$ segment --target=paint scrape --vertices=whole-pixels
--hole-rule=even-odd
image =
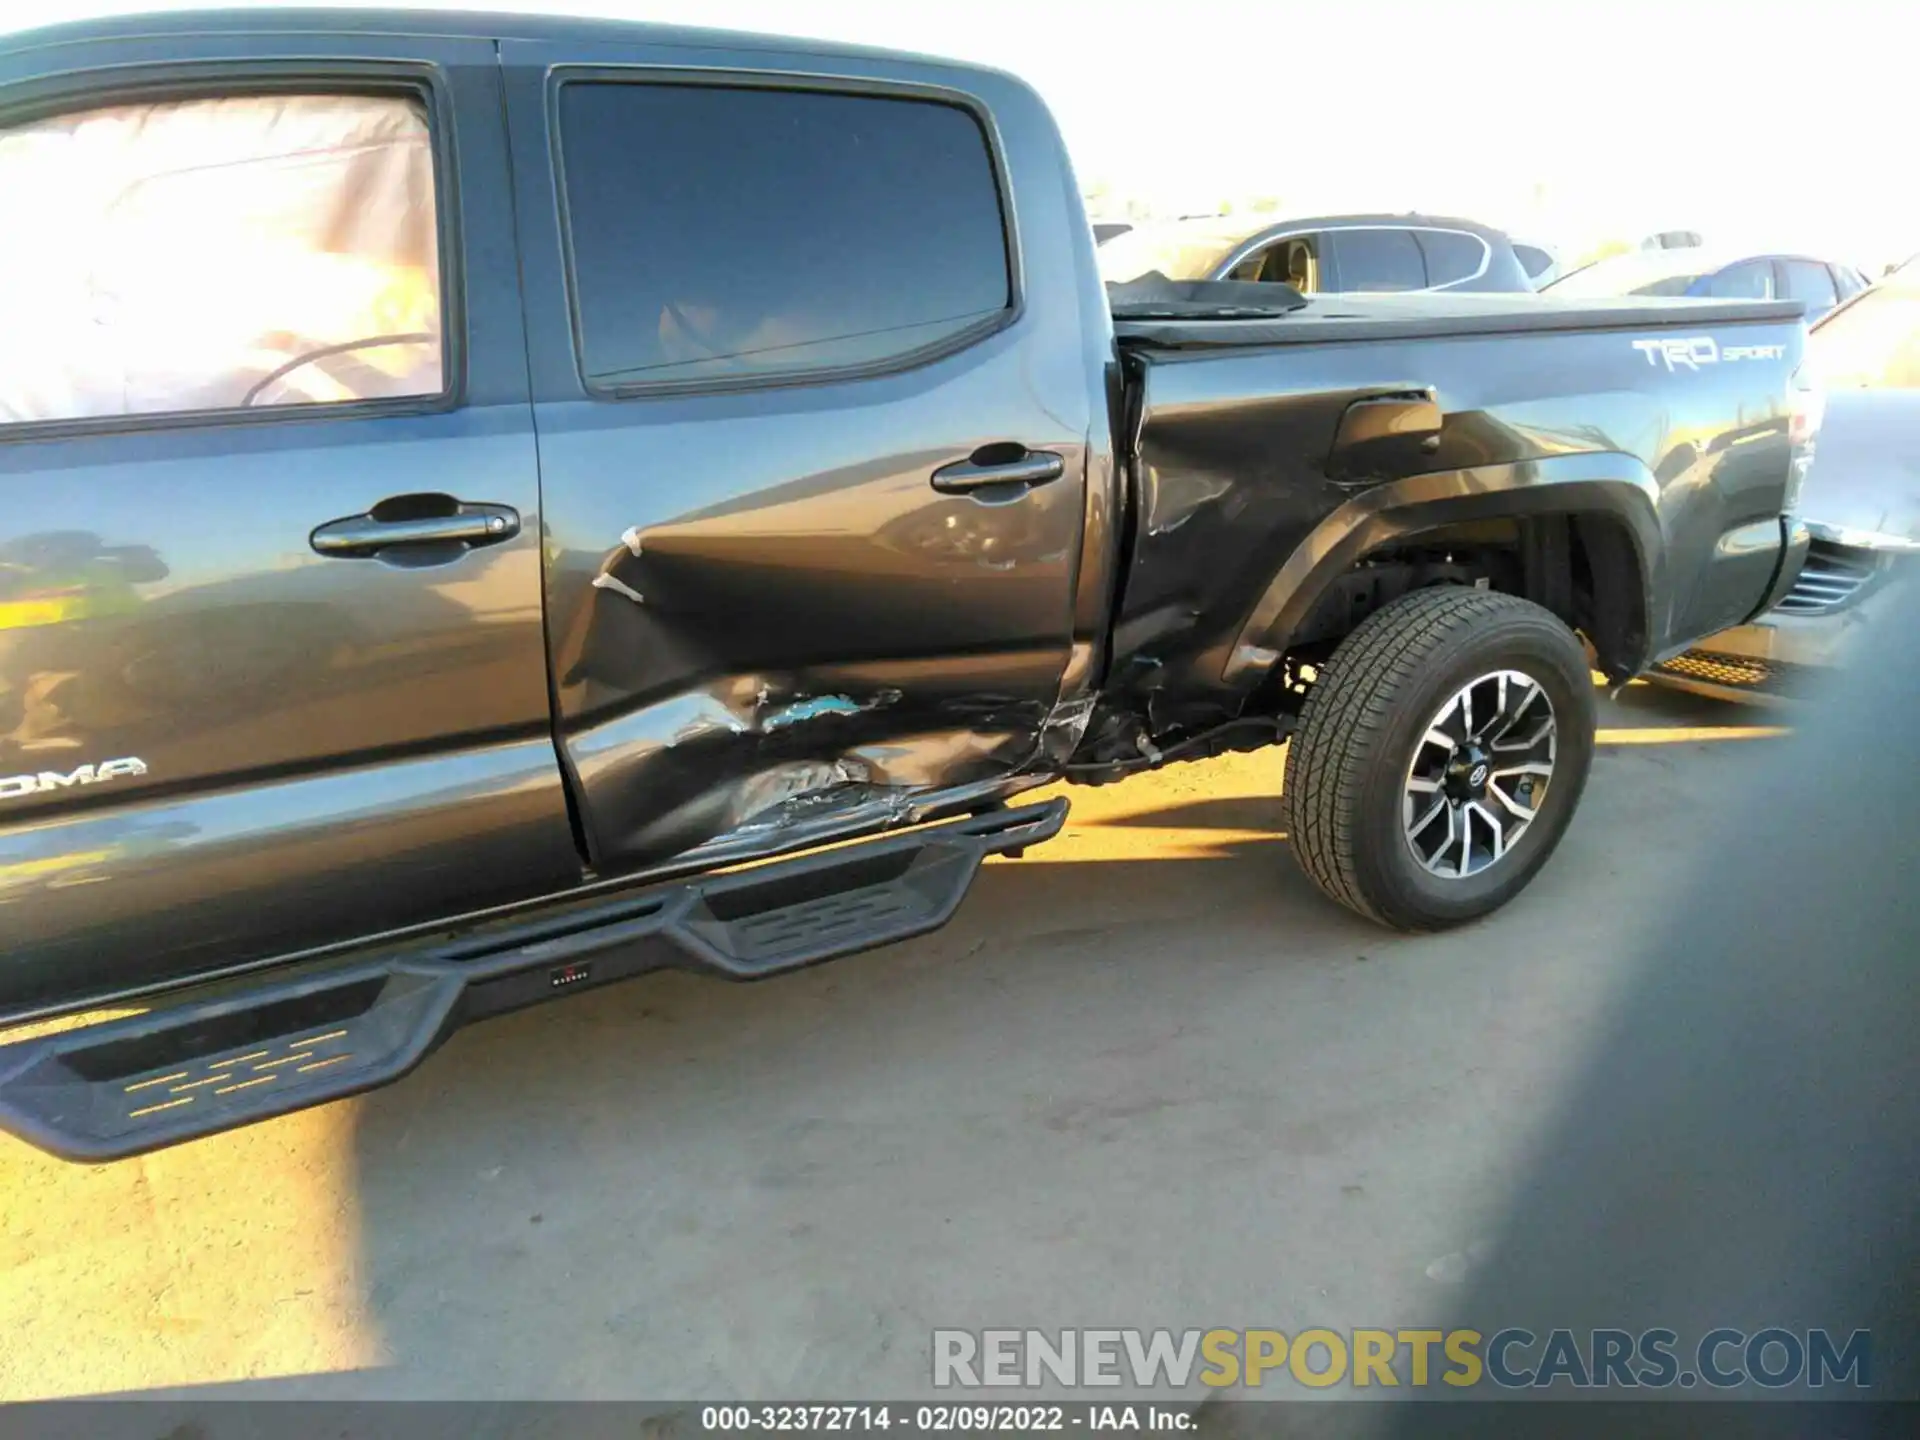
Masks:
[[[763,731],[772,732],[809,721],[838,716],[849,716],[879,709],[898,702],[902,697],[898,690],[881,690],[862,703],[844,695],[799,698],[761,716],[760,726]]]

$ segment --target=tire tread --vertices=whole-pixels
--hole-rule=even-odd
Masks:
[[[1403,694],[1416,683],[1431,657],[1452,638],[1508,616],[1553,616],[1521,597],[1495,591],[1443,586],[1413,592],[1368,616],[1340,645],[1316,677],[1287,748],[1283,797],[1288,837],[1298,863],[1315,885],[1335,901],[1380,924],[1403,928],[1383,911],[1362,883],[1356,832],[1361,790],[1377,760],[1378,743]]]

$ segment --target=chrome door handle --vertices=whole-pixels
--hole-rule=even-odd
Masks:
[[[1065,462],[1058,453],[1027,451],[1015,459],[1003,460],[996,458],[982,462],[979,451],[967,460],[948,465],[933,472],[931,483],[935,490],[949,494],[963,494],[988,487],[1021,485],[1030,487],[1048,483],[1061,477],[1065,472]]]

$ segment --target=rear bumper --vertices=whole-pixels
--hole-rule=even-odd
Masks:
[[[377,1088],[405,1076],[462,1024],[662,968],[695,969],[731,979],[762,978],[931,931],[951,919],[987,855],[1017,852],[1057,835],[1067,812],[1067,800],[1054,799],[672,885],[657,886],[542,912],[507,931],[371,954],[181,992],[147,1013],[0,1044],[0,1128],[64,1158],[97,1162],[139,1154]]]
[[[1810,529],[1806,523],[1792,517],[1784,517],[1781,522],[1783,542],[1780,560],[1772,585],[1754,615],[1765,615],[1786,598],[1797,582],[1808,557],[1812,538]]]

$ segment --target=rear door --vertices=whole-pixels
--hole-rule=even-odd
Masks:
[[[0,185],[10,216],[0,243],[0,489],[0,1008],[107,992],[412,924],[566,884],[580,875],[551,739],[541,618],[538,478],[515,282],[498,75],[489,43],[280,33],[92,43],[36,73],[31,51],[0,72]]]
[[[1087,242],[1060,202],[1063,164],[1036,104],[1018,155],[986,108],[949,87],[950,72],[891,62],[641,44],[565,49],[508,41],[503,47],[521,216],[547,533],[547,599],[560,733],[596,865],[621,870],[684,854],[758,850],[996,784],[1032,762],[1057,708],[1073,646],[1072,597],[1087,503],[1084,470],[1094,402],[1072,258]],[[1013,227],[1015,193],[1046,240],[1024,257]]]

